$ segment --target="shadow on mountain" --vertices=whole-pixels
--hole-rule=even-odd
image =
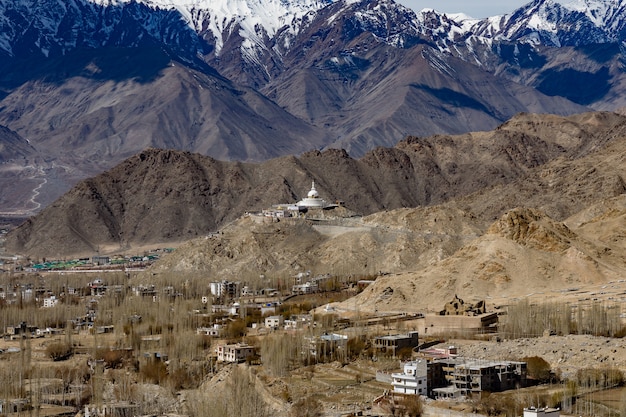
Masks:
[[[198,58],[198,54],[210,53],[212,47],[189,27],[184,17],[176,10],[153,9],[142,3],[134,2],[104,6],[77,2],[75,7],[81,11],[59,26],[55,33],[38,33],[31,23],[26,22],[11,46],[15,54],[0,62],[0,86],[14,88],[28,81],[43,78],[50,82],[60,82],[74,76],[82,76],[94,79],[120,81],[131,79],[143,83],[151,82],[158,78],[162,70],[173,61],[179,61],[185,66],[219,77],[219,73]],[[80,26],[80,36],[76,38],[76,26]],[[105,28],[97,22],[104,21],[108,24]]]
[[[550,96],[562,96],[578,104],[585,105],[592,103],[601,98],[609,92],[611,76],[607,67],[603,67],[595,73],[578,71],[570,68],[561,70],[555,69],[550,69],[544,72],[538,80],[538,84],[536,88],[543,93]]]
[[[620,54],[620,48],[619,44],[615,43],[608,43],[604,44],[596,44],[584,45],[576,48],[585,54],[588,58],[600,64],[608,63],[610,61],[616,56]]]
[[[486,106],[470,96],[461,93],[448,88],[435,88],[422,84],[410,84],[410,86],[416,89],[421,90],[438,99],[455,107],[461,107],[475,109],[486,113],[490,113]]]
[[[522,68],[540,68],[544,66],[547,61],[547,58],[539,54],[535,48],[531,45],[522,43],[510,44],[502,43],[497,46],[500,50],[500,55],[508,64],[517,65]]]

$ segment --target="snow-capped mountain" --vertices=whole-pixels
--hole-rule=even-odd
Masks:
[[[132,46],[149,39],[157,40],[176,49],[203,53],[208,52],[199,35],[212,47],[217,55],[231,36],[236,35],[242,39],[241,49],[248,52],[256,47],[264,48],[266,40],[274,38],[279,30],[293,36],[298,32],[303,16],[325,6],[330,0],[187,0],[81,0],[65,1],[20,0],[0,3],[0,49],[10,56],[38,50],[45,55],[65,52],[72,48],[83,47],[98,47],[116,45]]]
[[[10,58],[39,52],[45,56],[65,53],[71,49],[84,47],[95,48],[106,46],[133,46],[150,41],[162,43],[188,59],[201,54],[219,58],[236,47],[248,64],[264,67],[267,60],[280,61],[282,56],[290,51],[295,39],[307,25],[312,24],[321,9],[332,8],[330,15],[325,17],[327,25],[332,25],[340,14],[351,13],[346,30],[361,30],[370,32],[381,41],[399,47],[413,46],[416,38],[435,43],[443,52],[474,43],[519,42],[555,47],[617,42],[624,39],[626,31],[626,2],[609,0],[536,0],[506,15],[482,19],[472,19],[462,15],[447,15],[428,8],[416,13],[390,0],[74,0],[65,2],[40,0],[20,0],[0,3],[0,50]],[[266,70],[268,79],[274,74]]]
[[[592,108],[608,110],[626,106],[626,79],[624,49],[626,38],[626,0],[536,0],[506,15],[478,19],[426,9],[416,12],[389,0],[14,0],[0,2],[0,126],[8,127],[51,158],[64,158],[67,165],[80,164],[88,175],[91,163],[103,169],[148,146],[180,148],[227,159],[259,160],[324,147],[343,147],[356,157],[376,146],[391,146],[408,135],[450,134],[492,129],[518,112],[570,114]]]
[[[578,46],[587,44],[617,42],[623,39],[626,22],[624,18],[626,14],[626,2],[622,1],[596,0],[535,0],[510,14],[478,21],[471,25],[470,30],[477,36],[495,40],[516,41],[521,41],[548,46]]]

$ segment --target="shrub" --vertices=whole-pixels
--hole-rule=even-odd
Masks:
[[[162,361],[151,360],[146,364],[140,367],[140,373],[145,382],[149,382],[155,384],[160,384],[166,379],[168,374],[166,365]]]
[[[104,349],[97,352],[97,359],[101,359],[105,361],[105,366],[108,368],[116,369],[122,366],[125,358],[127,354],[122,350],[118,350]]]
[[[291,417],[319,417],[323,415],[322,412],[323,411],[322,406],[319,400],[310,396],[298,399],[292,406],[291,411]]]
[[[57,361],[65,360],[69,358],[73,353],[73,347],[69,343],[63,342],[58,342],[49,345],[46,349],[46,353],[52,360]]]
[[[546,382],[550,381],[552,373],[550,364],[542,358],[537,356],[523,358],[523,361],[527,362],[527,373],[528,377],[536,380],[539,382]]]
[[[423,405],[420,397],[415,395],[411,395],[404,398],[400,403],[400,407],[403,411],[404,416],[411,417],[418,417],[422,416],[423,412]]]

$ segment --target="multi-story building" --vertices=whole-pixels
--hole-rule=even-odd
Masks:
[[[391,352],[395,355],[402,349],[407,348],[411,349],[417,347],[419,343],[418,336],[418,332],[414,331],[407,334],[399,334],[376,337],[373,342],[374,348],[378,351],[387,352]]]
[[[58,304],[59,300],[53,295],[54,296],[47,297],[43,299],[43,306],[44,308],[48,308],[56,306]]]
[[[269,316],[265,318],[265,327],[267,328],[274,329],[278,329],[278,328],[283,326],[284,322],[284,319],[282,315],[272,315],[274,316]]]
[[[427,362],[424,360],[418,360],[416,361],[406,362],[403,367],[403,373],[391,373],[393,390],[394,393],[417,395],[427,395]]]
[[[448,358],[433,361],[429,366],[430,382],[432,382],[432,395],[436,398],[446,398],[462,396],[479,396],[484,392],[498,392],[527,386],[527,362],[505,361],[491,361],[461,358]]]
[[[255,355],[256,351],[254,347],[243,343],[237,343],[239,344],[223,345],[218,345],[216,349],[217,357],[218,361],[227,362],[241,362],[246,360],[246,359]]]
[[[239,293],[240,286],[240,282],[235,282],[223,280],[219,282],[210,282],[210,290],[212,295],[217,298],[224,298],[222,297],[233,298],[238,297]]]

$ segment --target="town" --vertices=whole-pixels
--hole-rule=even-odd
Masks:
[[[540,358],[478,359],[463,356],[448,340],[456,338],[490,340],[499,339],[500,313],[485,311],[484,303],[471,305],[456,297],[436,314],[385,314],[366,316],[333,308],[333,301],[349,298],[373,282],[371,277],[354,277],[350,280],[326,274],[317,276],[305,273],[293,276],[290,285],[257,288],[244,282],[221,280],[199,284],[163,282],[131,285],[137,272],[115,271],[99,274],[41,271],[2,273],[0,296],[4,334],[0,359],[5,365],[3,380],[20,381],[2,389],[2,413],[44,412],[48,415],[122,415],[172,412],[163,403],[147,407],[138,395],[99,395],[103,385],[115,387],[122,382],[119,371],[133,371],[123,383],[136,388],[141,384],[152,384],[176,391],[196,389],[211,375],[218,375],[229,367],[260,368],[268,376],[285,377],[306,368],[321,374],[323,367],[334,363],[346,369],[357,362],[360,369],[352,382],[369,394],[336,409],[335,415],[387,415],[402,409],[407,415],[437,403],[479,411],[492,402],[495,394],[537,389],[547,382],[554,383],[558,378]],[[555,417],[560,408],[585,404],[581,395],[592,388],[580,386],[578,390],[547,395],[542,389],[523,397],[536,399],[514,407],[526,416],[543,415]],[[622,385],[622,373],[606,368],[601,389]],[[423,398],[415,404],[410,398]]]
[[[620,388],[625,380],[619,368],[585,369],[568,376],[555,371],[539,356],[471,357],[454,343],[471,340],[500,344],[503,339],[541,333],[547,337],[572,331],[549,323],[521,331],[517,318],[529,315],[525,304],[488,311],[486,302],[468,303],[456,296],[436,312],[394,312],[367,314],[345,304],[386,273],[367,275],[338,275],[305,270],[288,277],[259,274],[255,279],[235,280],[199,275],[191,277],[148,269],[153,263],[176,249],[149,249],[140,255],[101,255],[68,260],[26,259],[4,256],[0,281],[0,325],[4,335],[0,345],[0,371],[4,380],[13,382],[0,389],[0,413],[72,416],[183,415],[191,417],[206,415],[205,397],[192,395],[214,379],[261,377],[275,387],[271,394],[290,406],[289,415],[322,415],[342,416],[437,415],[439,409],[459,415],[470,412],[492,415],[558,417],[561,412],[581,415],[611,408],[588,399],[591,394]],[[262,212],[245,214],[256,222],[323,220],[325,225],[353,215],[338,202],[332,205],[321,199],[313,183],[307,197],[293,205],[278,204]],[[623,317],[608,305],[590,305],[586,309],[563,306],[559,309],[577,321],[578,330],[589,327],[591,313],[601,316],[601,326],[596,322],[584,333],[623,337]],[[329,383],[339,396],[319,395]],[[176,399],[182,392],[189,396],[184,404]],[[205,239],[218,239],[222,232],[216,232]],[[249,401],[268,402],[252,396]]]

